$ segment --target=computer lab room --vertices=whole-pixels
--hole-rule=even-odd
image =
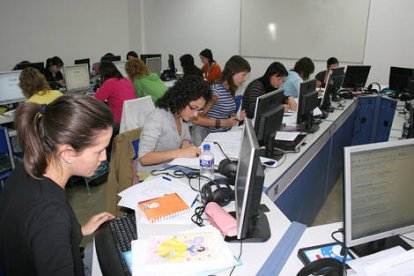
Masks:
[[[414,205],[413,196],[414,130],[414,73],[412,0],[358,0],[259,0],[139,0],[39,1],[1,0],[0,9],[0,276],[15,275],[351,275],[414,275]]]

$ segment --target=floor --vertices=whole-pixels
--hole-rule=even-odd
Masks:
[[[96,186],[91,186],[91,195],[88,197],[86,186],[82,183],[78,183],[67,189],[67,194],[68,200],[75,212],[80,223],[82,224],[86,223],[91,216],[100,212],[105,211],[105,187],[106,183]],[[340,177],[332,189],[325,203],[322,207],[315,219],[313,225],[318,225],[340,221],[343,219],[343,190],[342,177]],[[92,241],[92,236],[88,237],[85,237],[82,242],[82,246],[83,246]]]

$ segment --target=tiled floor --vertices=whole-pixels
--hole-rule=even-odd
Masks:
[[[91,187],[91,195],[88,197],[85,185],[81,184],[77,184],[70,188],[67,188],[68,199],[77,216],[80,223],[83,224],[94,214],[104,211],[105,205],[105,187],[106,183],[97,186]],[[341,221],[343,216],[343,191],[342,178],[339,178],[337,182],[332,189],[325,203],[322,207],[314,221],[313,225],[319,225],[334,222]],[[92,241],[92,237],[85,237],[82,242],[82,246]]]

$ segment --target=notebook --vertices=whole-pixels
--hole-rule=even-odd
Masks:
[[[187,212],[190,208],[186,202],[176,193],[171,193],[155,198],[144,201],[138,203],[138,206],[142,211],[146,217],[150,222],[154,222],[170,218]]]

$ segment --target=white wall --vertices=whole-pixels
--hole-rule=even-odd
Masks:
[[[9,70],[17,63],[22,60],[37,61],[44,61],[49,57],[56,55],[60,56],[66,64],[73,64],[73,59],[77,58],[90,57],[92,62],[96,61],[107,52],[112,52],[124,56],[130,47],[129,37],[128,6],[128,0],[85,0],[37,0],[33,1],[21,0],[1,0],[0,7],[0,70]]]

